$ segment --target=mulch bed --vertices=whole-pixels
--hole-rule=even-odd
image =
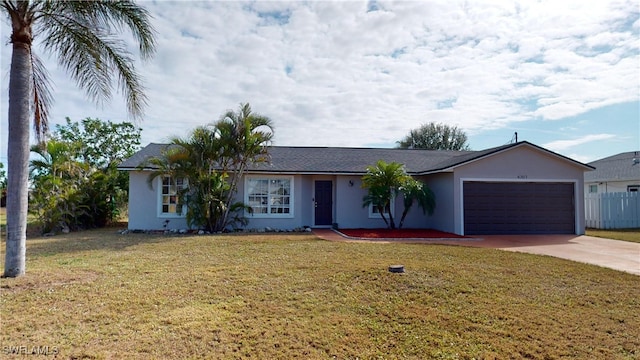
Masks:
[[[355,229],[339,229],[338,231],[350,237],[357,238],[366,238],[379,239],[383,238],[387,239],[394,238],[465,238],[465,236],[450,233],[431,229]]]

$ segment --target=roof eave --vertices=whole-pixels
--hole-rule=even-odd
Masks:
[[[562,155],[533,144],[526,141],[522,141],[511,146],[499,148],[494,151],[484,154],[478,156],[461,162],[456,164],[451,165],[446,168],[432,170],[435,172],[449,171],[453,171],[458,167],[482,160],[489,157],[505,152],[518,147],[524,146],[528,146],[551,155],[564,161],[570,162],[579,167],[581,167],[586,171],[590,171],[595,170],[595,168],[587,164],[582,163]]]

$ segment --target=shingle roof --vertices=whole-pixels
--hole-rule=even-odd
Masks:
[[[168,145],[164,144],[151,143],[137,152],[132,156],[120,164],[118,168],[122,170],[134,170],[141,166],[144,162],[150,158],[160,156],[164,150]]]
[[[269,149],[271,159],[270,163],[253,164],[248,170],[254,172],[285,173],[344,174],[364,174],[367,167],[374,164],[379,160],[390,162],[394,161],[404,165],[409,174],[420,174],[447,170],[460,165],[513,147],[526,145],[535,147],[586,168],[589,166],[554,153],[525,141],[501,146],[480,151],[456,151],[434,150],[377,148],[312,147],[286,147],[274,146]],[[150,157],[159,156],[168,145],[152,143],[118,166],[122,170],[135,170]]]
[[[596,169],[590,172],[585,173],[585,182],[591,182],[614,181],[624,181],[635,180],[640,181],[640,151],[632,151],[615,155],[588,163]],[[634,159],[636,159],[637,163],[634,163]]]
[[[271,158],[271,164],[257,164],[248,170],[254,171],[304,173],[347,173],[364,174],[367,167],[373,165],[379,160],[404,164],[408,173],[415,173],[434,168],[438,164],[462,153],[457,151],[435,151],[400,149],[362,148],[316,147],[272,147],[269,151]]]

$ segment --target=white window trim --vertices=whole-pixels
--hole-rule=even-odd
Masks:
[[[162,210],[163,203],[162,201],[163,193],[162,195],[163,183],[163,179],[171,176],[157,176],[157,214],[158,218],[186,218],[186,213],[187,207],[183,203],[182,210],[182,214],[172,213],[164,213]],[[188,186],[188,183],[186,179],[184,179],[185,186]]]
[[[287,180],[290,182],[289,205],[289,213],[255,213],[245,210],[245,216],[252,218],[263,218],[267,219],[272,218],[295,218],[295,201],[294,180],[294,176],[262,175],[252,175],[250,176],[245,176],[244,183],[244,189],[243,200],[246,205],[250,207],[249,200],[249,194],[248,190],[249,188],[248,184],[250,180]]]
[[[368,209],[368,217],[374,219],[382,219],[380,213],[376,212],[374,212],[374,208],[373,204],[369,204]],[[395,203],[396,197],[392,196],[389,207],[390,207],[391,214],[395,219],[395,212],[396,214],[395,207]],[[388,218],[389,213],[385,211],[384,215]]]

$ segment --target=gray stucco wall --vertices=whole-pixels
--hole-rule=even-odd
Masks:
[[[178,217],[158,217],[158,205],[159,197],[157,189],[158,184],[156,180],[153,183],[153,188],[150,188],[147,182],[149,172],[141,171],[131,171],[129,174],[130,185],[129,198],[129,216],[128,229],[135,230],[159,230],[164,229],[165,220],[170,220],[167,225],[167,229],[187,229],[186,219]]]
[[[425,227],[448,232],[454,232],[454,198],[453,193],[454,189],[453,184],[453,173],[438,173],[420,178],[420,180],[426,183],[432,190],[435,194],[436,198],[436,207],[433,215],[424,219],[427,225]]]
[[[333,184],[333,222],[342,228],[380,228],[386,226],[380,217],[370,217],[368,208],[362,206],[362,200],[367,191],[361,187],[361,176],[305,175],[297,175],[293,177],[294,183],[294,213],[292,218],[257,218],[247,214],[248,223],[245,229],[261,229],[267,227],[278,229],[292,229],[305,226],[315,226],[314,211],[314,186],[316,180],[330,180]],[[151,189],[147,183],[148,172],[130,171],[129,216],[129,229],[150,230],[164,230],[165,220],[169,220],[166,229],[188,229],[185,217],[159,217],[158,206],[159,199],[156,181]],[[425,179],[430,187],[437,193],[436,210],[433,217],[423,215],[421,209],[415,204],[405,220],[404,228],[433,228],[451,232],[453,225],[451,202],[446,200],[452,197],[450,193],[452,188],[451,174],[441,174]],[[398,226],[403,209],[402,198],[397,198],[394,204],[396,225]],[[244,201],[244,180],[238,184],[238,195],[235,201]]]
[[[476,180],[491,181],[526,182],[570,182],[574,183],[576,222],[576,234],[584,234],[585,229],[584,214],[584,168],[570,162],[537,149],[525,146],[521,146],[459,167],[455,169],[453,183],[454,224],[455,233],[463,235],[463,199],[462,182]]]
[[[336,199],[337,205],[335,217],[340,228],[385,228],[384,222],[380,217],[369,218],[369,212],[368,208],[362,206],[363,198],[366,194],[366,190],[362,188],[361,176],[337,176],[337,186]],[[353,182],[352,186],[349,181]]]
[[[379,217],[370,217],[368,208],[362,206],[363,198],[366,194],[368,190],[361,188],[362,182],[360,176],[337,176],[337,192],[336,197],[339,205],[336,210],[336,221],[341,228],[383,228],[386,226],[383,220]],[[438,219],[446,217],[446,205],[440,210],[436,204],[436,210],[433,217],[423,213],[421,209],[415,203],[407,215],[404,223],[403,228],[434,228],[439,221]],[[404,207],[402,197],[397,197],[394,203],[394,220],[397,226],[399,225]],[[434,191],[448,191],[446,185],[433,187],[430,181],[425,178],[418,179],[426,182]],[[448,198],[443,195],[442,198]],[[351,181],[353,185],[348,182]]]

